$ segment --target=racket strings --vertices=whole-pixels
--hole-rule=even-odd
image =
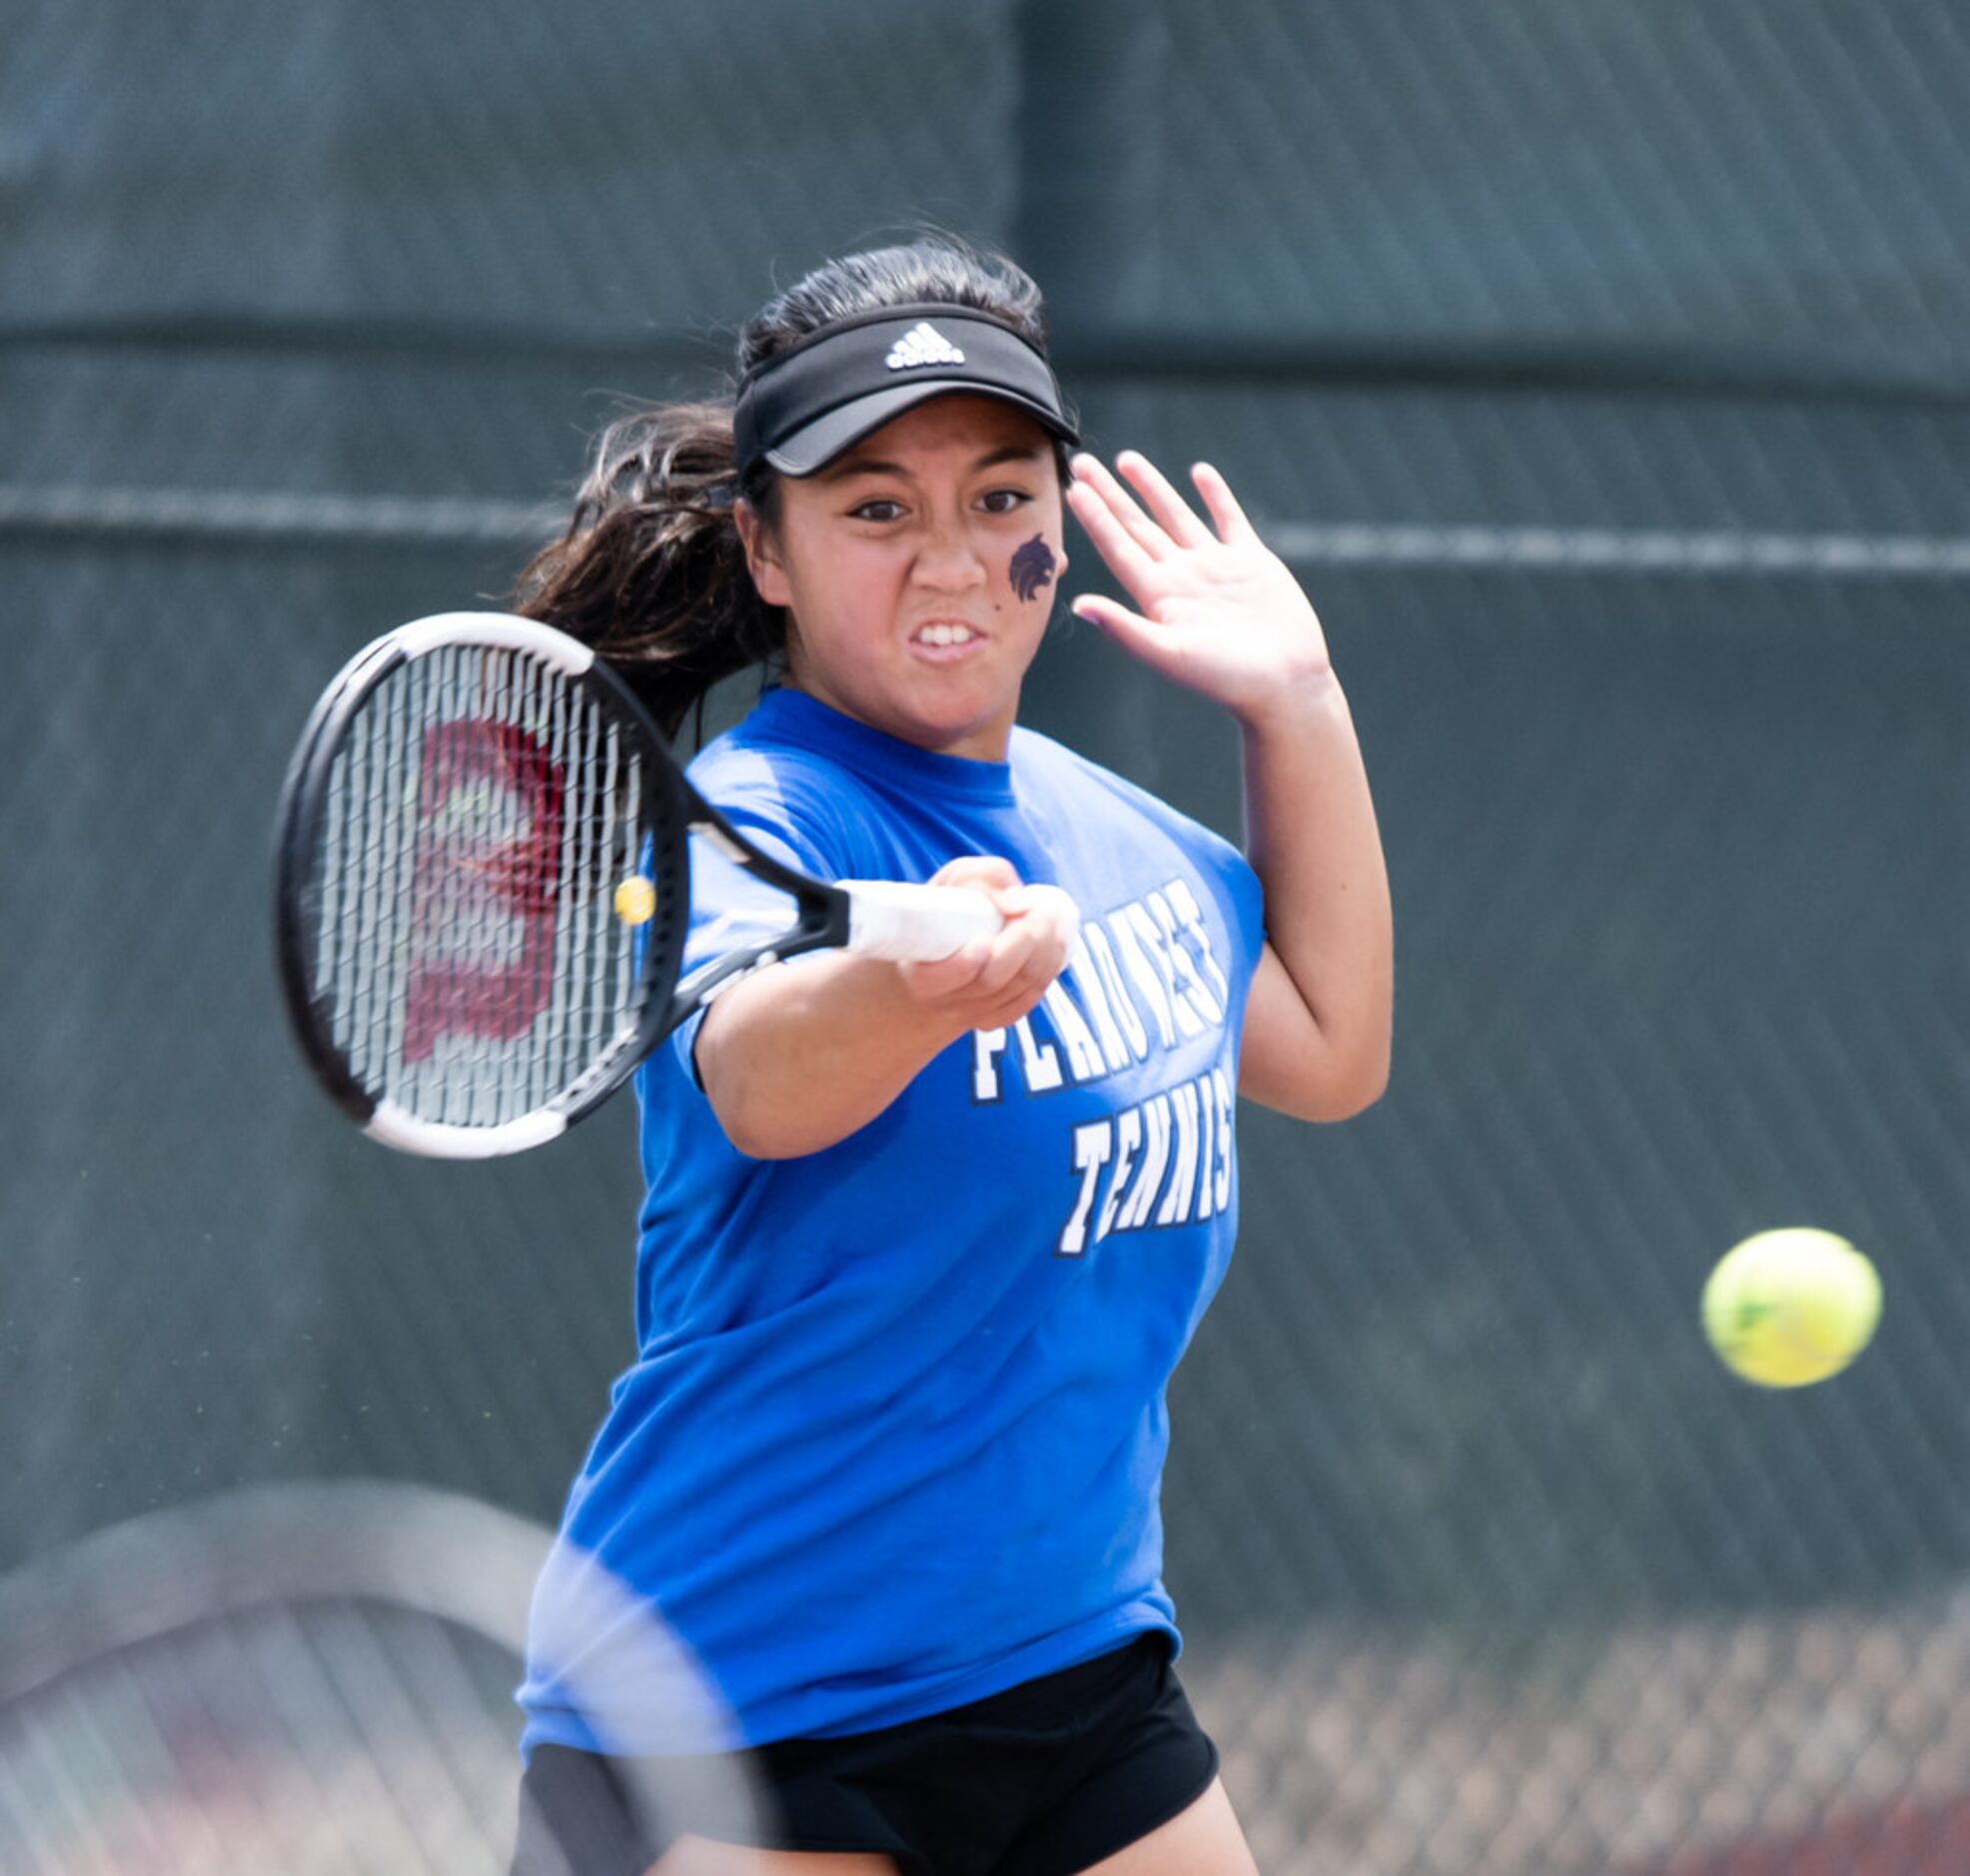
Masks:
[[[636,924],[617,916],[612,888],[635,869],[649,778],[620,726],[588,688],[527,653],[459,644],[404,662],[368,694],[331,766],[316,869],[315,989],[357,1080],[421,1119],[464,1127],[491,1127],[548,1106],[636,1027],[644,993]]]
[[[484,1638],[421,1614],[353,1603],[295,1606],[210,1620],[161,1641],[89,1663],[0,1713],[0,1838],[19,1847],[22,1869],[76,1876],[179,1876],[251,1869],[297,1873],[389,1870],[486,1873],[500,1867],[510,1835],[517,1717],[510,1701],[512,1657]]]

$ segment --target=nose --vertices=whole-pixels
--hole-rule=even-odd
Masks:
[[[929,528],[922,538],[911,570],[918,584],[940,591],[964,591],[986,584],[989,575],[980,551],[963,526],[945,523]]]

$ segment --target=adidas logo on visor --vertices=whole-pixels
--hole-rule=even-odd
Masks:
[[[886,368],[892,372],[936,365],[962,365],[966,356],[926,321],[918,324],[897,341],[885,357]]]

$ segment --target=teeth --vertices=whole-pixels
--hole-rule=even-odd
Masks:
[[[933,646],[948,646],[970,642],[977,635],[968,627],[961,624],[929,624],[918,634],[920,641]]]

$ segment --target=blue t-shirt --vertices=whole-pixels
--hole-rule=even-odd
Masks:
[[[1040,734],[1015,729],[1006,764],[933,754],[891,738],[791,690],[777,690],[693,763],[693,780],[748,834],[816,876],[921,880],[959,854],[1004,855],[1025,880],[1057,882],[1077,900],[1084,922],[1067,971],[1011,1031],[975,1032],[938,1055],[880,1117],[829,1149],[792,1161],[752,1161],[729,1145],[693,1075],[691,1023],[638,1071],[644,1175],[636,1292],[638,1347],[569,1498],[561,1535],[652,1601],[708,1674],[747,1743],[868,1730],[955,1706],[1090,1657],[1147,1628],[1178,1634],[1161,1575],[1160,1479],[1168,1440],[1164,1386],[1225,1273],[1238,1207],[1233,1115],[1243,1008],[1263,939],[1259,882],[1236,848],[1151,796]],[[527,1739],[653,1753],[693,1749],[632,1698],[586,1727],[537,1659],[522,1690]],[[693,876],[694,934],[754,892],[735,868],[707,868]]]

